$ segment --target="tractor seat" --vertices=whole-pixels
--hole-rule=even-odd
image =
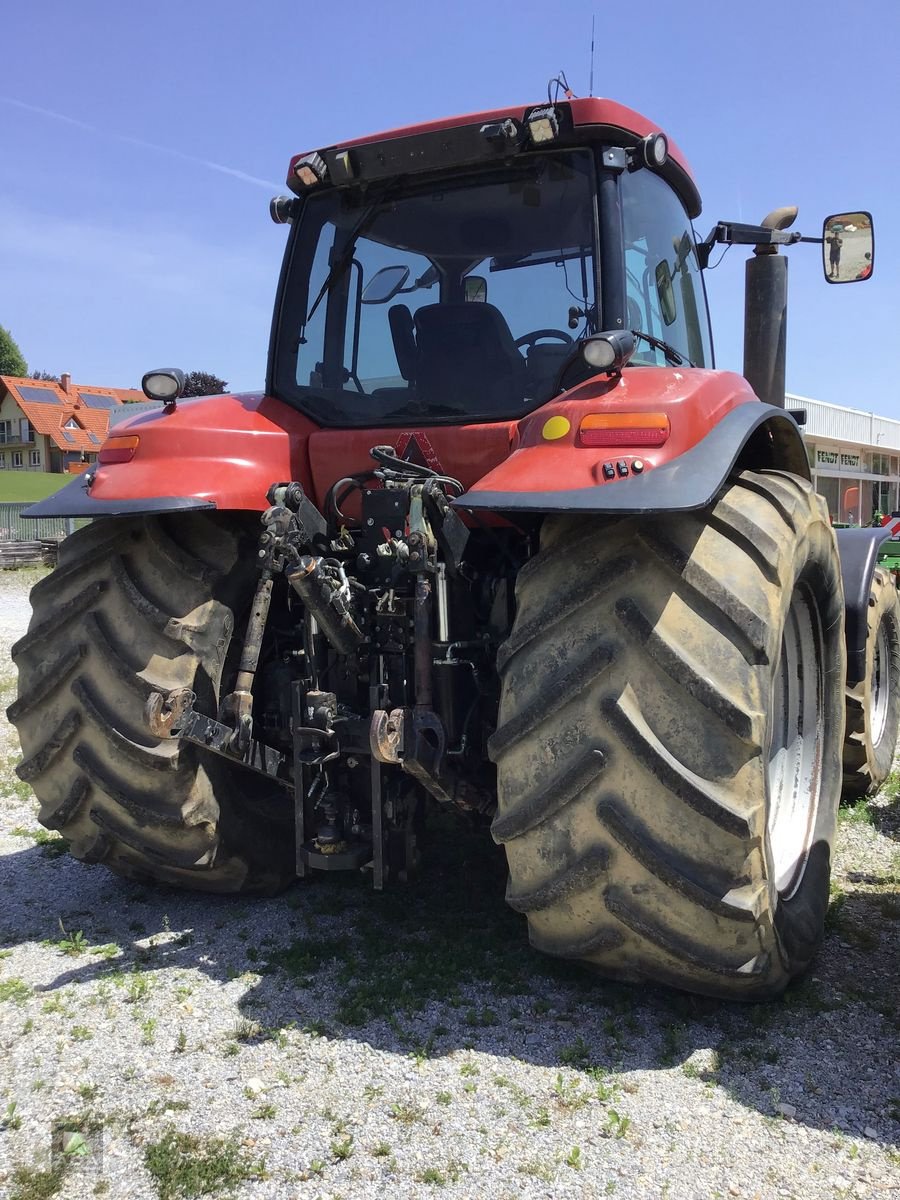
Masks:
[[[507,411],[514,414],[521,408],[525,393],[525,361],[518,350],[504,317],[496,307],[486,303],[467,302],[436,304],[421,307],[415,312],[416,352],[415,382],[419,399],[425,403],[458,407],[464,404],[479,410]]]

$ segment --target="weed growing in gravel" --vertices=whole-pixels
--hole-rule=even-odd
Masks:
[[[7,1105],[4,1115],[0,1120],[0,1130],[17,1130],[21,1128],[22,1122],[21,1116],[18,1112],[18,1103],[14,1100]]]
[[[341,1141],[332,1142],[330,1149],[332,1154],[337,1161],[343,1161],[352,1157],[354,1139],[352,1135],[349,1135]]]
[[[373,1157],[387,1157],[391,1152],[390,1144],[384,1141],[380,1141],[376,1146],[372,1148],[371,1153]]]
[[[589,1094],[583,1091],[578,1081],[564,1078],[563,1074],[558,1072],[553,1088],[554,1095],[557,1103],[561,1108],[570,1111],[576,1111],[586,1105],[590,1098]]]
[[[11,1001],[21,1004],[32,995],[32,988],[19,977],[11,977],[0,981],[0,1002]]]
[[[250,1114],[253,1119],[271,1119],[275,1117],[277,1112],[277,1107],[269,1102],[260,1106]]]
[[[416,1177],[417,1181],[437,1186],[443,1186],[447,1184],[448,1180],[448,1176],[436,1167],[429,1167],[420,1172]]]
[[[564,1160],[566,1165],[576,1170],[581,1170],[583,1162],[581,1149],[577,1144],[571,1148],[569,1153]]]
[[[441,1091],[437,1093],[435,1098],[437,1103],[443,1106],[449,1106],[452,1102],[452,1094],[448,1091]]]
[[[612,1108],[608,1110],[606,1127],[601,1131],[606,1135],[615,1139],[620,1139],[625,1137],[631,1124],[630,1117],[619,1114],[616,1110]]]
[[[399,1122],[406,1124],[412,1124],[421,1119],[424,1114],[424,1110],[419,1106],[411,1102],[396,1102],[391,1105],[390,1112],[390,1116]]]
[[[63,954],[69,956],[78,956],[86,952],[88,948],[87,940],[82,930],[70,932],[66,930],[61,917],[59,920],[59,926],[64,938],[55,943],[51,943]]]
[[[64,1173],[62,1169],[46,1170],[24,1167],[18,1167],[13,1170],[12,1181],[12,1188],[9,1194],[9,1200],[49,1200],[58,1193],[64,1180]]]
[[[86,1026],[78,1024],[72,1027],[69,1033],[73,1041],[85,1041],[92,1040],[94,1036],[93,1031]]]
[[[240,1018],[236,1024],[230,1036],[234,1041],[244,1043],[252,1043],[261,1039],[263,1031],[261,1026],[255,1021],[245,1018]]]
[[[131,973],[126,990],[125,1001],[132,1004],[137,1003],[145,999],[149,993],[151,985],[148,975],[136,970]]]
[[[535,1159],[533,1160],[527,1160],[519,1165],[517,1169],[520,1174],[532,1176],[541,1180],[549,1184],[553,1182],[555,1178],[555,1171],[546,1163],[541,1160]]]
[[[237,1186],[243,1182],[265,1178],[265,1159],[253,1160],[236,1142],[223,1138],[184,1134],[170,1127],[159,1140],[148,1144],[144,1151],[144,1159],[147,1169],[155,1181],[161,1200],[185,1200]]]
[[[571,1045],[562,1048],[559,1055],[560,1062],[564,1065],[579,1067],[587,1067],[590,1063],[590,1048],[580,1035]]]

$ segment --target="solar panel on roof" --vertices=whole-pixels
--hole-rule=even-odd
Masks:
[[[92,442],[96,444],[100,444],[100,439],[94,432],[88,431],[89,438]]]
[[[74,443],[76,440],[72,433],[71,433],[66,429],[61,430],[62,435],[67,442]]]
[[[86,406],[93,408],[107,408],[118,407],[119,402],[115,397],[109,394],[92,394],[80,393],[82,400]]]
[[[19,385],[18,388],[19,393],[24,400],[34,402],[54,404],[60,404],[59,396],[53,391],[49,389]]]

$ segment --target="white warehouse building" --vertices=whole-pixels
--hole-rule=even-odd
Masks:
[[[816,490],[826,499],[832,520],[836,524],[871,525],[875,513],[888,514],[900,509],[900,421],[872,413],[835,405],[787,393],[786,407],[793,410],[806,410],[807,420],[802,430]]]

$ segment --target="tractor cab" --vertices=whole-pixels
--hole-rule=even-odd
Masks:
[[[604,100],[578,100],[534,110],[521,109],[464,118],[451,130],[429,127],[302,156],[292,162],[288,182],[298,196],[273,201],[273,218],[292,223],[274,324],[269,390],[325,427],[374,427],[516,420],[591,372],[578,351],[586,339],[602,331],[636,331],[632,366],[712,365],[708,315],[691,221],[700,204],[686,168],[661,134],[636,114]]]

